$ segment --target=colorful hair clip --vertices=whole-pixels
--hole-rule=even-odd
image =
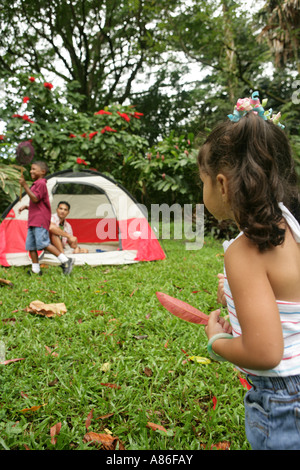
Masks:
[[[233,114],[228,115],[229,119],[233,122],[237,122],[244,116],[249,112],[253,112],[265,120],[271,120],[275,124],[282,128],[286,127],[279,122],[281,116],[280,112],[273,116],[273,111],[274,110],[270,109],[266,112],[264,108],[268,102],[265,98],[261,104],[259,98],[259,91],[254,91],[251,96],[251,98],[238,99],[233,111]]]

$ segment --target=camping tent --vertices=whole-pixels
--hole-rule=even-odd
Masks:
[[[87,264],[91,266],[117,264],[127,264],[142,261],[160,260],[165,258],[165,254],[148,222],[145,212],[123,186],[97,171],[87,170],[80,172],[67,170],[55,173],[46,177],[48,190],[52,213],[56,211],[57,204],[61,201],[67,201],[72,206],[68,218],[80,246],[89,249],[88,254],[71,254],[77,265]],[[5,266],[18,266],[32,264],[29,254],[25,249],[25,243],[27,232],[28,211],[18,212],[19,207],[29,203],[29,196],[24,192],[21,200],[17,199],[9,206],[2,216],[3,221],[0,226],[0,265]],[[43,263],[55,265],[59,263],[56,257],[47,252],[39,253]]]

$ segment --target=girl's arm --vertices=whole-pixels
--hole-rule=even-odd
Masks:
[[[278,309],[272,288],[269,281],[265,264],[265,257],[243,236],[236,240],[234,244],[229,247],[225,254],[225,266],[228,280],[235,305],[238,319],[242,332],[242,336],[231,339],[218,339],[213,344],[213,351],[229,361],[243,368],[265,370],[276,367],[283,357],[283,336]],[[219,320],[219,312],[212,312],[206,331],[208,339],[224,330]]]

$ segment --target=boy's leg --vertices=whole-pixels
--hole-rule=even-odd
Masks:
[[[35,233],[36,245],[38,250],[46,250],[58,258],[61,263],[61,267],[63,268],[64,274],[70,274],[74,263],[73,259],[69,258],[55,246],[50,242],[49,232],[45,229],[41,227],[35,227]]]
[[[36,274],[40,274],[41,272],[38,258],[38,254],[36,250],[30,250],[30,254],[32,261],[32,269],[31,267],[32,272]],[[30,271],[27,272],[30,274]]]
[[[61,254],[64,251],[63,246],[61,239],[58,235],[52,234],[50,231],[49,236],[50,234],[50,240],[52,245],[58,249]]]
[[[36,250],[30,250],[30,254],[32,261],[33,262],[31,263],[38,264],[39,260],[38,262],[38,254]]]
[[[27,235],[25,248],[29,251],[31,257],[32,263],[32,265],[27,272],[30,274],[34,273],[37,274],[41,274],[38,258],[38,255],[36,247],[35,231],[35,227],[30,227],[29,226]]]
[[[51,244],[45,248],[45,249],[58,258],[61,263],[61,266],[63,270],[64,274],[70,274],[73,268],[73,263],[74,265],[75,260],[71,258],[68,258],[64,253],[59,251],[58,248]]]

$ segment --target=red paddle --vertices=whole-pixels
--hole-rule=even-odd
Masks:
[[[207,325],[208,319],[208,315],[207,315],[196,308],[187,303],[175,298],[161,292],[156,292],[156,295],[159,301],[169,312],[178,317],[184,320],[189,322],[203,325]]]

